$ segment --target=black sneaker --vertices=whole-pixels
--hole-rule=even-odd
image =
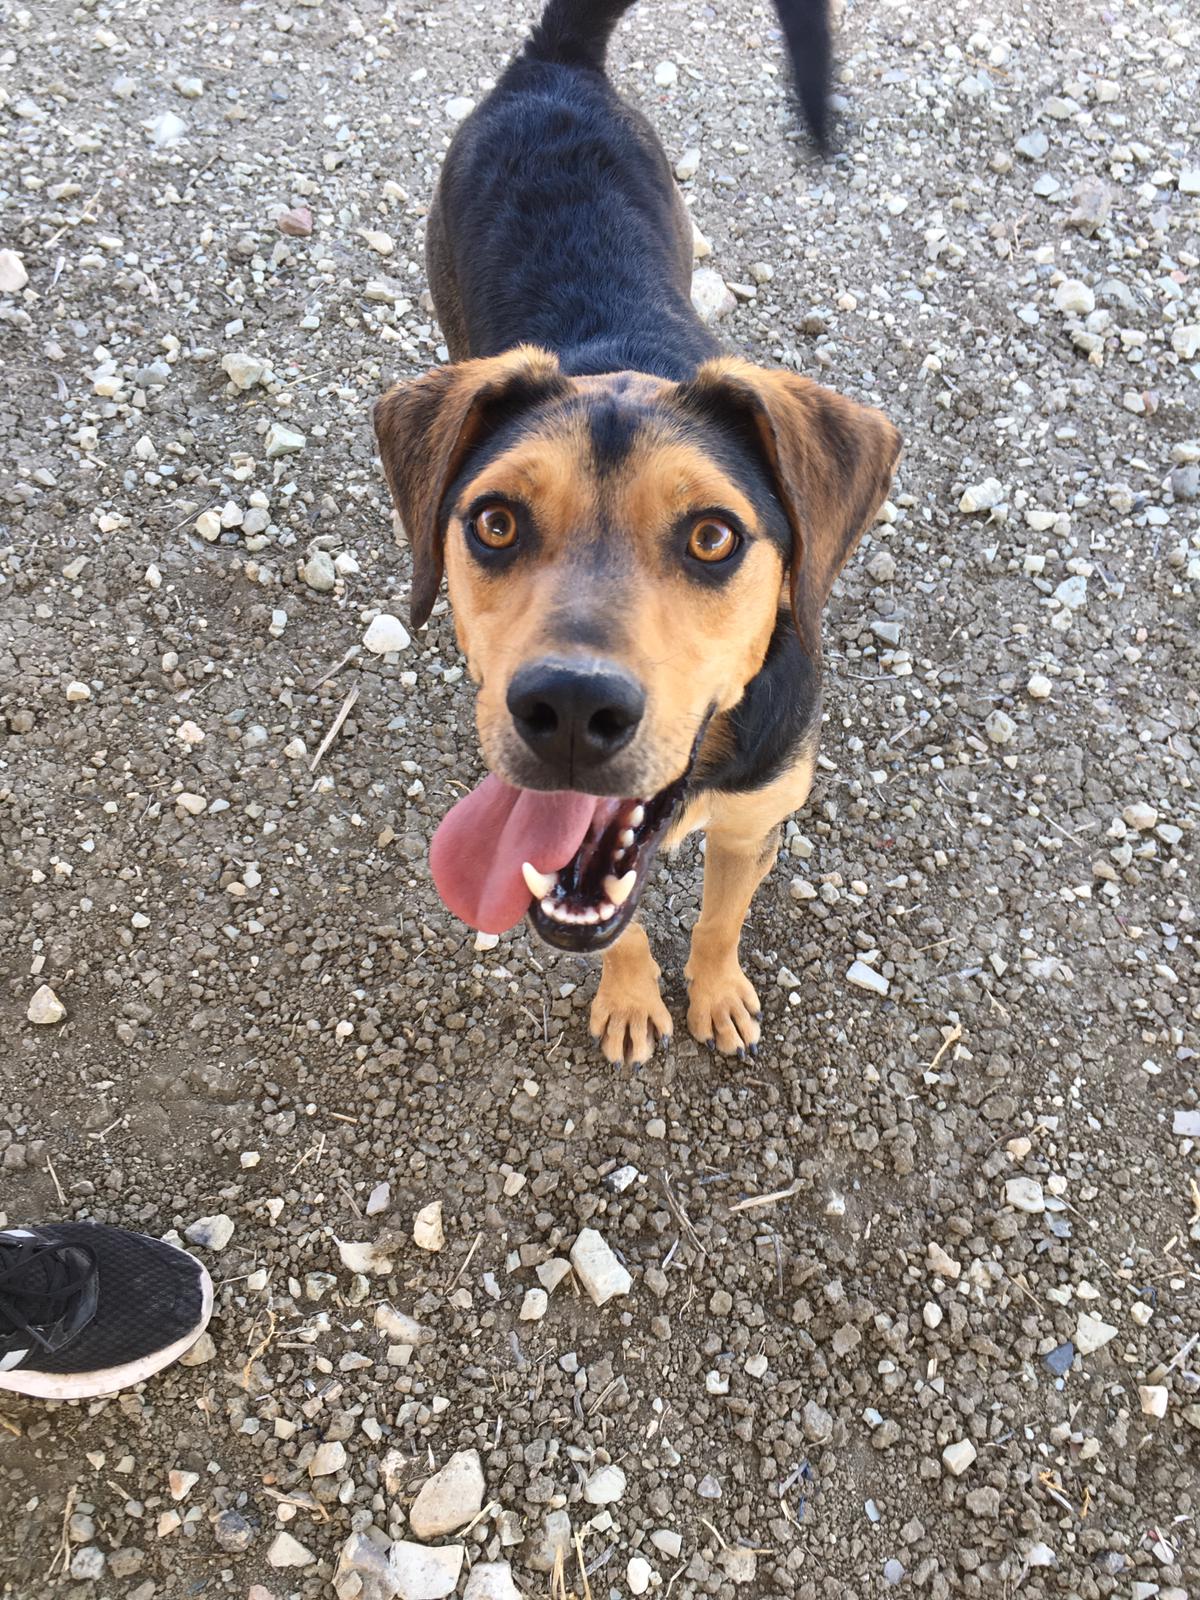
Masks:
[[[194,1256],[156,1239],[101,1224],[68,1223],[0,1230],[0,1389],[47,1399],[79,1399],[102,1395],[142,1381],[184,1355],[206,1327],[212,1310],[212,1284],[208,1272]]]

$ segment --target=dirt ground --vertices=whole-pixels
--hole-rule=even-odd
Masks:
[[[772,12],[747,0],[639,4],[614,41],[613,74],[653,117],[732,298],[720,335],[754,360],[791,366],[886,408],[908,441],[892,499],[839,584],[827,618],[828,694],[820,778],[749,918],[743,958],[764,999],[764,1051],[753,1065],[713,1059],[686,1036],[681,970],[700,885],[696,850],[661,865],[644,905],[678,1032],[642,1071],[608,1069],[586,1036],[595,967],[511,935],[484,949],[439,906],[425,866],[432,827],[480,769],[471,698],[445,609],[397,655],[362,648],[376,611],[407,617],[409,558],[394,542],[367,409],[388,382],[439,359],[420,246],[432,180],[464,101],[480,97],[533,16],[528,5],[52,0],[0,11],[0,429],[0,1218],[89,1217],[192,1240],[218,1280],[218,1311],[193,1364],[110,1401],[53,1407],[0,1398],[0,1594],[95,1599],[435,1596],[447,1583],[412,1576],[413,1496],[455,1451],[479,1451],[486,1511],[435,1560],[477,1566],[470,1594],[830,1596],[1200,1597],[1200,1093],[1197,1082],[1200,717],[1200,24],[1190,3],[855,4],[841,31],[841,154],[822,165],[795,131]],[[633,1275],[631,1292],[598,1309],[568,1275],[530,1317],[582,1227],[596,1228]],[[445,1244],[418,1248],[413,1218],[439,1201]],[[60,1023],[26,1020],[40,984],[66,1007]],[[846,977],[856,959],[885,981],[865,990]]]

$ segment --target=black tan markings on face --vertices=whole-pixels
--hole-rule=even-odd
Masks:
[[[512,726],[506,691],[516,672],[532,661],[576,655],[605,661],[635,679],[645,691],[646,709],[635,740],[615,756],[598,793],[649,796],[684,774],[698,729],[715,712],[731,708],[762,664],[776,619],[783,579],[780,527],[764,528],[750,495],[757,487],[715,428],[673,412],[669,385],[644,379],[632,393],[613,395],[593,380],[578,394],[539,409],[514,436],[499,438],[495,451],[472,461],[454,488],[446,555],[451,601],[471,673],[481,687],[476,711],[484,753],[493,771],[520,787],[565,787],[561,773],[542,774]],[[499,553],[482,547],[471,521],[491,504],[511,508],[520,526],[517,543]],[[688,551],[694,524],[714,521],[732,530],[734,547],[726,560],[703,560]]]

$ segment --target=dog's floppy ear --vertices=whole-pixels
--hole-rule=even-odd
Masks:
[[[438,368],[419,378],[396,385],[374,407],[374,424],[381,457],[392,496],[412,548],[413,576],[410,610],[414,627],[426,623],[436,598],[444,567],[443,499],[467,453],[496,415],[568,392],[555,355],[533,346],[519,346],[499,356],[469,360]]]
[[[677,399],[686,407],[716,421],[740,417],[751,423],[775,480],[776,489],[791,528],[790,594],[792,611],[802,643],[813,654],[819,647],[819,616],[835,580],[888,491],[901,449],[900,434],[881,412],[852,401],[805,378],[783,371],[763,369],[736,358],[722,358],[702,364],[693,380],[679,388]]]

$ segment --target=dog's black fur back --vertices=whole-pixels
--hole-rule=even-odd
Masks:
[[[682,382],[721,347],[691,308],[692,226],[680,201],[669,162],[650,122],[618,93],[603,70],[611,31],[634,0],[550,0],[528,41],[502,75],[495,89],[459,130],[444,164],[428,238],[430,274],[443,328],[460,327],[456,355],[492,356],[525,341],[555,351],[570,375],[636,370]],[[775,0],[791,47],[797,84],[815,135],[823,134],[828,45],[826,0]]]
[[[819,148],[826,149],[828,134],[828,91],[831,66],[831,48],[828,0],[774,0],[790,60],[793,81],[807,124]],[[635,0],[550,0],[525,47],[525,55],[530,59],[603,71],[609,38],[624,12],[630,9]]]

